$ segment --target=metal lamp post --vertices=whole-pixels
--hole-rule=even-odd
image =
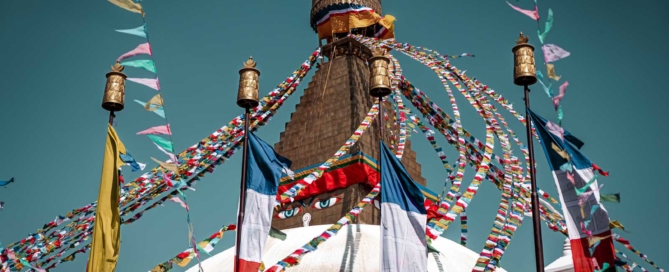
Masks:
[[[244,67],[239,71],[240,77],[237,100],[237,105],[244,109],[244,132],[242,164],[242,173],[240,189],[239,206],[239,210],[237,222],[236,245],[235,264],[234,268],[236,272],[240,272],[240,261],[239,257],[240,251],[240,241],[243,228],[243,223],[245,211],[246,193],[248,144],[250,120],[250,109],[259,106],[259,78],[260,72],[255,68],[256,63],[251,57],[244,63]]]
[[[534,54],[534,47],[528,43],[529,38],[521,33],[515,45],[512,50],[514,54],[514,84],[524,87],[524,99],[526,110],[526,127],[530,165],[531,193],[532,215],[534,234],[534,240],[536,264],[536,271],[540,272],[544,272],[544,267],[543,250],[541,228],[541,222],[539,205],[541,205],[538,198],[537,189],[535,164],[533,144],[531,120],[527,110],[530,106],[529,94],[531,90],[527,87],[536,83],[537,81]]]

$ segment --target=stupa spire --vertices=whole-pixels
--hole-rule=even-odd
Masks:
[[[346,37],[347,33],[342,33],[343,37],[331,39],[321,48],[324,61],[315,73],[285,127],[275,148],[278,153],[291,160],[295,176],[299,178],[327,160],[345,143],[364,119],[376,100],[368,94],[370,90],[370,71],[367,62],[373,55],[370,49],[353,39]],[[371,189],[377,181],[377,163],[380,153],[378,120],[375,120],[350,150],[347,157],[341,159],[333,165],[331,174],[325,173],[326,177],[320,180],[322,186],[313,186],[306,198],[298,199],[301,205],[290,205],[276,211],[272,224],[277,230],[312,225],[332,224],[349,212]],[[381,0],[312,0],[312,26],[327,13],[338,9],[367,7],[373,9],[377,14],[381,12]],[[383,105],[385,115],[383,139],[387,145],[394,149],[399,144],[399,127],[396,122],[396,113],[389,102]],[[416,154],[411,148],[411,141],[406,138],[402,162],[408,172],[417,183],[425,186],[425,180],[421,175],[421,167],[416,160]],[[380,218],[380,209],[370,205],[352,223],[379,224]]]

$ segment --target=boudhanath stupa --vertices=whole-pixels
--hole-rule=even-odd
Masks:
[[[370,110],[375,99],[368,94],[367,82],[371,76],[365,60],[372,55],[371,50],[345,33],[339,34],[334,33],[320,38],[325,42],[321,49],[325,60],[319,64],[313,77],[274,148],[278,153],[292,161],[292,168],[297,169],[293,178],[283,177],[280,186],[286,188],[310,173],[330,157],[348,138]],[[377,177],[380,139],[390,144],[397,141],[391,135],[399,135],[398,127],[385,126],[385,134],[380,134],[378,123],[374,122],[368,130],[346,156],[337,161],[319,180],[327,184],[316,186],[295,199],[302,205],[293,205],[274,212],[272,226],[286,234],[285,240],[269,237],[262,256],[263,262],[268,267],[278,262],[316,237],[341,218],[359,202],[372,188]],[[375,199],[375,206],[367,208],[349,224],[343,227],[338,234],[319,246],[317,250],[300,260],[300,264],[288,270],[296,272],[379,271],[381,250],[380,229],[380,206]],[[428,271],[471,271],[480,255],[459,243],[440,236],[432,242],[431,247],[438,252],[430,252],[428,258]],[[311,25],[318,34],[319,21],[336,11],[337,5],[369,7],[381,15],[381,0],[312,0]],[[421,175],[421,166],[416,160],[416,154],[411,148],[411,141],[406,139],[401,162],[429,200],[438,201],[438,196],[425,187],[426,181]],[[202,268],[208,272],[233,272],[235,250],[234,246],[203,261]],[[388,116],[397,115],[391,104],[383,107]],[[198,272],[200,267],[196,264],[187,272]],[[317,117],[319,122],[308,122]],[[499,267],[496,271],[507,271]],[[308,124],[309,132],[304,132]]]

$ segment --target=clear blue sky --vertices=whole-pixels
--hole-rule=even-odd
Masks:
[[[97,198],[107,114],[100,106],[106,73],[117,57],[142,42],[142,38],[117,33],[112,30],[138,27],[142,17],[118,8],[105,1],[64,1],[8,0],[0,2],[0,60],[0,129],[0,180],[15,176],[17,182],[0,191],[0,201],[7,202],[0,214],[0,241],[4,245],[21,239],[58,215],[91,202]],[[669,25],[665,12],[669,5],[662,0],[624,1],[618,0],[566,1],[539,1],[542,18],[550,6],[555,14],[555,24],[547,40],[573,53],[570,57],[555,63],[557,72],[570,82],[564,101],[564,127],[586,142],[583,152],[612,175],[602,179],[604,193],[622,192],[622,204],[605,204],[612,218],[621,221],[632,233],[623,233],[636,247],[665,268],[669,265],[668,237],[664,234],[668,221],[664,207],[668,186],[663,172],[669,148],[665,145],[666,129],[662,128],[668,94],[660,82],[669,60],[664,33]],[[211,133],[241,112],[235,103],[239,67],[252,54],[261,72],[261,91],[264,95],[299,66],[317,46],[316,36],[309,27],[310,1],[203,1],[145,0],[147,21],[176,149],[183,150]],[[512,84],[512,48],[519,31],[530,34],[531,42],[537,45],[536,22],[508,7],[503,0],[467,1],[383,1],[384,13],[396,16],[397,40],[434,49],[446,54],[473,53],[477,58],[455,59],[453,64],[486,83],[522,109],[522,90]],[[175,203],[168,203],[147,213],[140,221],[122,228],[122,248],[117,271],[146,271],[188,247],[185,211]],[[187,192],[197,239],[205,238],[224,224],[235,223],[241,156],[237,156],[198,183],[196,192]],[[138,131],[161,124],[162,120],[133,103],[132,99],[148,100],[156,91],[128,82],[126,96],[126,109],[118,114],[117,132],[135,158],[152,166],[150,158],[163,156],[146,137],[134,135]],[[485,182],[469,209],[469,248],[479,253],[492,226],[501,193]],[[532,229],[529,218],[514,238],[501,265],[511,271],[533,271]],[[405,75],[444,109],[450,109],[447,97],[433,71],[401,55]],[[428,142],[420,134],[412,138],[430,188],[439,192],[446,174]],[[295,95],[258,135],[270,143],[276,142],[299,98]],[[464,125],[478,137],[484,137],[484,123],[463,98],[458,96]],[[543,227],[547,264],[560,256],[564,237]],[[555,118],[550,100],[537,84],[532,93],[533,110],[548,118]],[[555,187],[542,153],[538,153],[539,186],[555,196]],[[59,266],[56,271],[83,271],[87,255],[79,255],[76,261]],[[228,233],[214,253],[232,245],[234,235]],[[445,235],[458,241],[459,231],[456,223]],[[134,68],[126,68],[131,77],[150,76]],[[531,10],[532,0],[512,1],[516,5]],[[506,117],[524,140],[522,126]],[[126,179],[134,179],[140,172],[125,171]],[[452,147],[447,153],[450,158],[457,157]],[[473,170],[468,169],[467,184]]]

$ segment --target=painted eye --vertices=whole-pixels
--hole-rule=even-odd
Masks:
[[[311,206],[312,208],[319,209],[323,209],[328,208],[333,206],[337,203],[342,199],[342,196],[340,195],[338,196],[333,196],[329,198],[327,198],[323,200],[314,202]]]
[[[285,219],[290,218],[298,214],[302,211],[302,207],[294,207],[294,208],[281,211],[276,214],[275,217],[281,219]]]

